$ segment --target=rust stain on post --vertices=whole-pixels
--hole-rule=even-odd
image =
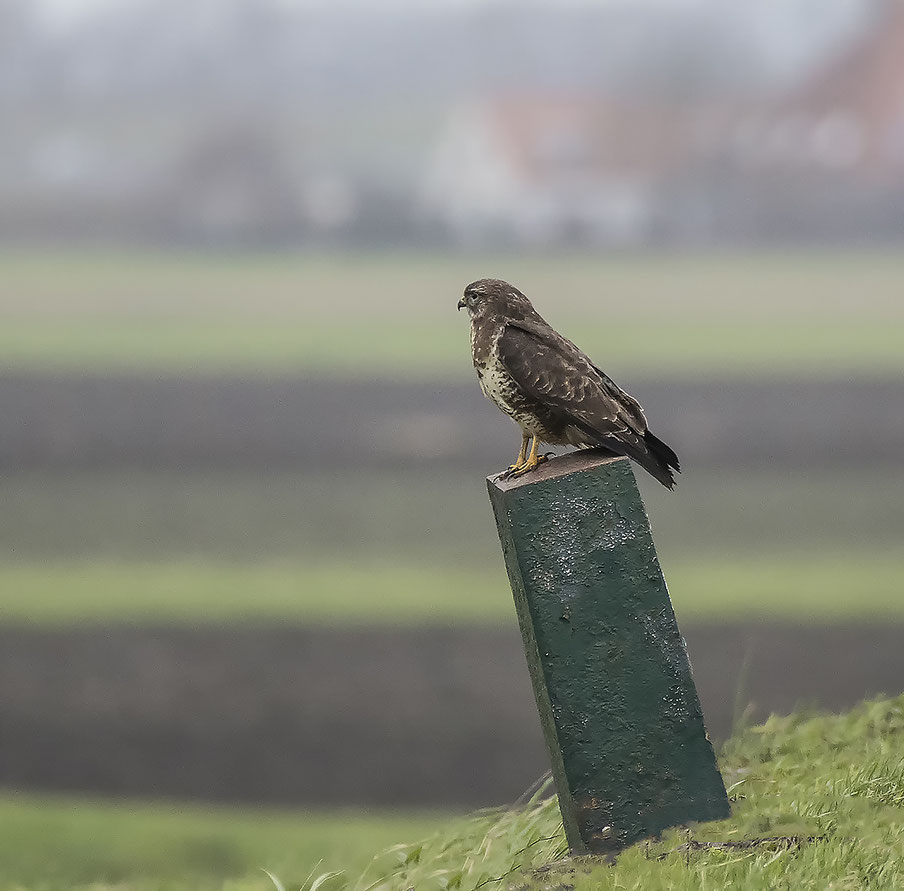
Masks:
[[[629,460],[584,451],[553,459],[525,477],[505,481],[488,478],[487,482],[516,608],[569,844],[574,852],[611,853],[673,825],[726,818],[730,809],[704,722],[684,642],[681,638],[655,551],[649,524]]]

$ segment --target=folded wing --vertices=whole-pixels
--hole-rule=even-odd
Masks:
[[[579,348],[546,325],[531,321],[508,322],[498,344],[500,359],[525,398],[530,400],[537,415],[553,428],[574,427],[582,433],[588,444],[597,445],[632,458],[670,489],[674,483],[672,469],[680,469],[675,453],[649,432],[643,410],[637,401],[622,390],[591,361]]]

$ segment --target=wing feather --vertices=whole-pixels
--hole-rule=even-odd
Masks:
[[[515,382],[525,395],[566,421],[601,439],[615,439],[635,448],[640,446],[647,429],[646,419],[639,404],[616,385],[576,346],[547,326],[530,321],[508,322],[498,344],[500,359]]]

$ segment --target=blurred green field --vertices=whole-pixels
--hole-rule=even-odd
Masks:
[[[379,374],[397,378],[424,373],[442,377],[470,375],[467,320],[451,318],[445,324],[402,323],[395,315],[383,319],[259,324],[255,322],[125,322],[9,321],[0,328],[0,368],[166,371],[171,373],[264,372],[274,373],[311,371],[354,375]],[[878,321],[801,320],[796,322],[620,321],[610,326],[570,319],[557,326],[610,370],[689,374],[714,372],[816,375],[831,365],[835,374],[901,373],[904,369],[904,333],[899,327]]]
[[[453,311],[465,283],[485,275],[507,278],[523,288],[547,317],[615,372],[623,371],[771,373],[899,373],[904,371],[904,264],[890,251],[728,253],[713,255],[648,253],[601,256],[570,254],[533,257],[401,254],[311,255],[239,255],[3,253],[0,262],[0,368],[156,369],[172,371],[315,371],[393,375],[469,373],[465,319]]]
[[[339,868],[363,870],[378,852],[396,843],[421,838],[449,820],[436,814],[348,813],[279,813],[165,804],[109,803],[6,793],[0,797],[0,890],[58,891],[62,889],[106,887],[132,891],[204,891],[208,889],[272,891],[273,885],[262,871],[264,867],[279,874],[290,888],[299,889],[309,875]]]
[[[453,310],[463,284],[482,275],[499,275],[524,288],[548,317],[612,370],[722,374],[887,374],[904,373],[904,261],[892,250],[737,254],[502,257],[383,255],[354,256],[7,253],[0,255],[0,368],[40,373],[50,369],[261,372],[469,376],[465,318]],[[61,473],[5,472],[0,482],[0,622],[8,624],[272,622],[313,625],[515,624],[482,478],[467,472],[246,472],[97,470]],[[674,495],[640,480],[679,620],[904,621],[904,480],[890,468],[813,469],[688,472]],[[55,891],[59,888],[264,891],[273,887],[259,867],[271,868],[290,890],[335,867],[358,876],[376,851],[425,836],[441,824],[435,815],[240,813],[163,805],[103,804],[7,794],[0,799],[0,890]],[[897,707],[819,723],[778,722],[737,742],[725,761],[746,797],[735,820],[714,828],[716,839],[784,832],[834,832],[832,846],[776,858],[776,852],[647,861],[631,854],[618,869],[563,879],[581,887],[727,887],[729,877],[750,887],[897,887],[900,832],[900,794],[899,740],[879,732]],[[494,825],[481,817],[442,831],[426,849],[425,869],[459,871]],[[484,866],[498,876],[529,841],[512,832]],[[548,806],[538,828],[561,847],[558,819]],[[399,871],[394,854],[380,868]],[[413,887],[406,875],[393,888]]]
[[[465,470],[434,473],[423,470],[372,472],[362,468],[319,472],[294,471],[102,470],[71,472],[24,472],[0,474],[0,562],[135,561],[141,563],[177,560],[212,562],[390,562],[488,567],[500,566],[499,545],[482,476]],[[825,549],[837,556],[898,550],[904,538],[904,478],[892,468],[859,468],[844,472],[817,467],[806,469],[686,472],[673,493],[642,475],[639,479],[660,554],[665,563],[715,557],[768,559]]]
[[[198,624],[248,621],[325,625],[513,624],[515,620],[509,589],[502,570],[392,564],[327,565],[166,563],[162,564],[102,564],[90,563],[29,566],[0,565],[0,622],[45,624],[139,622]],[[680,562],[665,565],[674,608],[682,620],[769,619],[799,621],[904,620],[904,549],[898,553],[857,554],[853,560],[821,554],[808,557]]]
[[[366,375],[470,375],[464,318],[453,310],[464,283],[482,275],[500,275],[524,287],[548,316],[618,372],[629,367],[659,373],[851,374],[904,372],[904,264],[895,250],[801,251],[709,253],[547,254],[533,257],[411,254],[238,254],[15,252],[0,253],[0,367],[39,373],[58,368],[220,372],[289,370]],[[245,618],[327,622],[503,621],[510,610],[483,479],[465,471],[222,472],[102,470],[65,473],[8,472],[0,478],[0,621],[132,620],[215,621]],[[904,598],[896,597],[904,532],[904,479],[884,468],[813,469],[687,472],[673,495],[641,479],[658,546],[681,615],[719,617],[755,615],[802,618],[900,615]]]
[[[369,473],[362,471],[307,473],[85,471],[78,473],[18,473],[0,479],[0,622],[155,621],[193,623],[249,620],[331,624],[473,622],[510,622],[511,603],[483,481],[468,472]],[[681,619],[774,618],[805,620],[904,618],[904,483],[882,468],[856,471],[838,478],[817,468],[810,471],[715,472],[683,481],[674,494],[642,481],[662,563]]]

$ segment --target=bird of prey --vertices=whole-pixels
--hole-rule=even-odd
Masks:
[[[469,311],[472,359],[483,392],[522,429],[522,443],[514,464],[509,467],[505,475],[519,476],[536,468],[545,458],[538,454],[538,443],[601,448],[611,453],[630,457],[670,490],[675,484],[673,471],[680,472],[679,460],[674,451],[649,431],[643,409],[635,399],[623,391],[573,343],[556,332],[535,310],[526,296],[511,284],[497,279],[481,279],[468,285],[457,307]]]

